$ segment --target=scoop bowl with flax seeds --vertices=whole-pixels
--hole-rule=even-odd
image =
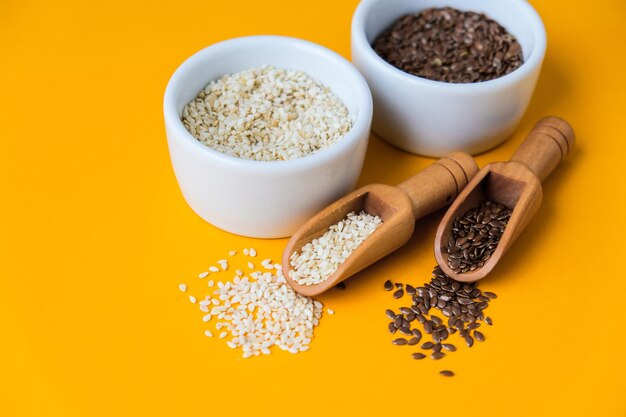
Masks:
[[[454,149],[476,155],[497,146],[509,137],[521,120],[531,100],[542,66],[547,44],[545,29],[540,17],[529,2],[522,0],[452,0],[434,0],[427,2],[400,0],[361,0],[353,17],[352,34],[352,59],[368,82],[376,105],[372,128],[380,137],[403,150],[430,157],[440,157]]]

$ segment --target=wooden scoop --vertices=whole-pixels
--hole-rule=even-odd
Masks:
[[[575,136],[572,127],[565,121],[556,117],[546,117],[538,122],[508,162],[499,162],[490,164],[481,169],[460,194],[447,211],[438,228],[435,240],[435,257],[443,272],[457,281],[470,282],[476,281],[486,276],[496,265],[539,209],[542,197],[541,183],[557,166],[566,155],[574,148]],[[446,245],[450,239],[452,223],[457,216],[461,216],[469,210],[478,206],[487,200],[502,204],[513,211],[496,250],[482,267],[468,273],[456,273],[448,266],[448,254],[442,252],[442,247]]]
[[[450,203],[478,171],[478,167],[472,157],[464,153],[454,152],[439,160],[408,180],[397,186],[373,184],[360,188],[328,206],[308,221],[291,237],[284,251],[282,262],[284,276],[296,292],[308,296],[313,296],[321,293],[379,260],[400,247],[409,240],[413,232],[416,220]],[[292,269],[290,262],[291,253],[301,251],[302,246],[323,235],[330,227],[343,219],[351,212],[359,213],[361,210],[380,217],[383,222],[345,261],[338,269],[323,282],[313,285],[300,285],[289,276]]]

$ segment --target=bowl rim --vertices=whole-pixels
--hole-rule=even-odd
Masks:
[[[166,87],[163,102],[163,109],[166,128],[173,130],[172,134],[200,156],[215,160],[238,169],[258,171],[259,170],[278,172],[296,168],[305,169],[322,165],[338,157],[351,149],[355,143],[361,140],[365,131],[369,134],[372,118],[373,108],[372,97],[367,83],[361,74],[352,63],[337,53],[321,45],[305,40],[293,37],[270,35],[254,35],[228,39],[205,47],[188,58],[175,70]],[[335,65],[353,84],[357,95],[355,112],[350,114],[353,119],[352,127],[339,141],[327,148],[302,157],[288,160],[268,161],[260,161],[241,158],[218,151],[200,142],[185,128],[176,108],[176,98],[181,87],[186,81],[190,71],[210,59],[225,53],[234,53],[230,50],[235,48],[239,51],[246,48],[271,48],[296,48],[301,51],[323,57],[325,65]],[[304,69],[300,69],[312,78],[317,79]]]
[[[487,90],[498,89],[508,85],[516,83],[533,73],[543,62],[547,46],[547,38],[543,21],[537,12],[527,0],[497,0],[501,2],[507,1],[519,7],[525,13],[524,18],[530,23],[534,44],[528,60],[524,61],[517,69],[503,76],[490,80],[471,83],[453,83],[426,79],[406,72],[394,66],[386,61],[375,52],[365,35],[365,21],[371,10],[377,4],[389,0],[361,0],[353,15],[351,31],[354,45],[358,47],[372,64],[376,66],[376,70],[381,72],[400,81],[412,84],[416,86],[442,90],[455,93],[473,93],[479,90]],[[447,4],[443,1],[441,8]],[[518,9],[510,11],[515,14]],[[471,8],[464,8],[465,11]]]

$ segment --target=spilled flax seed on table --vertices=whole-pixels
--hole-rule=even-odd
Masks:
[[[476,282],[466,283],[456,281],[445,274],[438,265],[433,270],[431,280],[421,286],[392,282],[388,279],[384,284],[384,290],[389,291],[395,290],[393,297],[400,300],[406,293],[410,298],[410,304],[396,309],[388,309],[384,312],[389,320],[388,331],[393,335],[399,332],[402,336],[393,338],[392,343],[397,346],[413,346],[411,356],[414,360],[421,360],[429,357],[434,360],[441,360],[449,353],[457,351],[457,346],[450,341],[454,334],[469,347],[473,346],[475,341],[482,342],[487,339],[479,329],[482,323],[492,326],[494,321],[484,314],[491,300],[497,298],[495,293],[479,289]],[[455,372],[444,370],[439,373],[444,376],[453,376]]]

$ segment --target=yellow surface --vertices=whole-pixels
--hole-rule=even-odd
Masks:
[[[624,129],[626,5],[622,0],[557,2],[549,0],[533,1],[548,28],[549,46],[544,68],[530,109],[514,136],[499,148],[478,157],[479,165],[508,158],[538,117],[554,113],[570,120],[579,136],[576,153],[545,182],[543,208],[497,270],[480,285],[499,294],[487,311],[496,324],[485,330],[487,342],[464,348],[440,361],[411,361],[409,348],[391,346],[384,309],[401,304],[381,288],[386,278],[419,284],[428,278],[434,262],[431,246],[439,214],[419,222],[415,238],[403,249],[347,282],[347,291],[334,290],[319,298],[337,313],[323,318],[309,352],[293,356],[278,350],[272,356],[243,360],[221,340],[205,338],[201,314],[177,289],[178,282],[187,282],[195,295],[205,294],[205,283],[195,276],[233,248],[255,247],[261,256],[279,259],[285,240],[254,240],[227,234],[202,221],[187,206],[179,193],[168,157],[161,110],[163,92],[170,75],[183,60],[206,45],[235,36],[270,33],[310,39],[349,57],[349,24],[356,0],[310,2],[212,1],[1,2],[0,7],[1,148],[0,153],[0,416],[149,416],[286,415],[307,416],[420,414],[506,416],[626,416],[624,236]],[[373,137],[361,182],[397,183],[432,162],[400,151]],[[450,380],[438,375],[440,369],[453,369],[458,375]]]

